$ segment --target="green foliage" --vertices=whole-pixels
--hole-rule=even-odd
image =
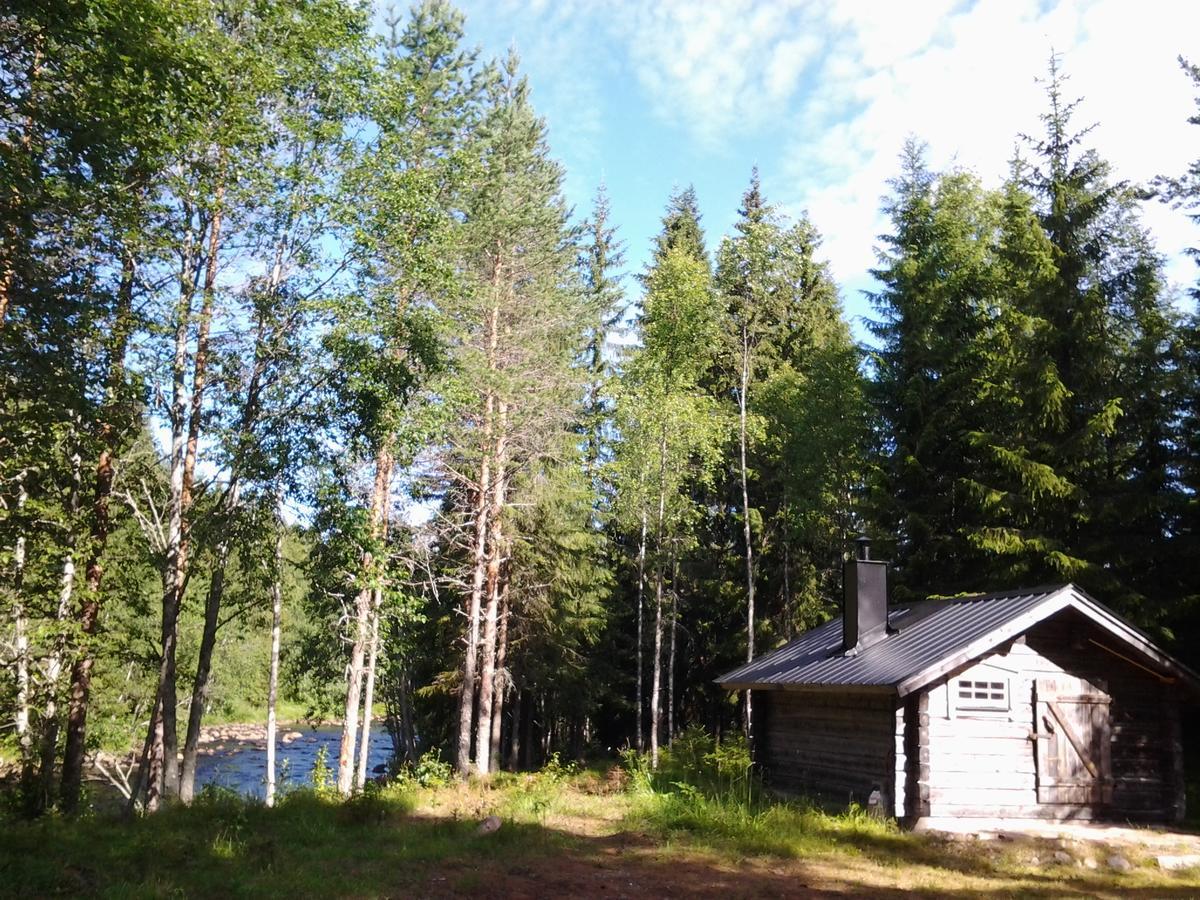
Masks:
[[[681,792],[688,796],[699,796],[748,803],[761,798],[762,786],[754,770],[748,743],[743,735],[728,737],[720,742],[698,725],[692,725],[681,731],[661,753],[657,769],[650,769],[646,755],[630,751],[623,754],[623,762],[634,790],[653,793]]]
[[[754,554],[758,647],[786,639],[834,612],[845,540],[862,528],[894,537],[900,598],[1073,578],[1144,625],[1194,645],[1200,540],[1200,319],[1179,314],[1131,187],[1077,133],[1058,60],[1051,61],[1043,135],[1027,142],[998,190],[966,171],[931,171],[917,142],[905,146],[877,267],[875,345],[864,368],[813,222],[774,210],[754,173],[734,226],[710,259],[695,190],[675,191],[652,244],[635,321],[623,309],[622,246],[604,190],[578,227],[516,56],[488,65],[468,46],[463,16],[442,0],[424,0],[375,37],[368,8],[346,1],[85,0],[51,5],[19,1],[4,13],[0,158],[0,588],[5,650],[0,719],[17,718],[16,662],[27,663],[31,728],[23,744],[4,729],[4,759],[23,756],[31,775],[38,740],[59,753],[71,678],[91,664],[84,749],[139,750],[155,700],[162,642],[160,620],[174,528],[187,560],[175,660],[209,721],[259,717],[266,700],[268,601],[276,576],[284,584],[284,713],[327,716],[341,705],[355,599],[380,589],[383,645],[376,688],[409,761],[400,787],[443,788],[449,775],[437,748],[452,737],[447,705],[459,691],[472,528],[484,461],[503,470],[504,495],[485,535],[509,613],[508,656],[496,682],[508,706],[502,734],[548,767],[523,785],[511,808],[545,822],[574,773],[557,760],[629,742],[637,602],[661,596],[664,626],[677,638],[673,698],[679,724],[732,721],[735,705],[710,682],[743,655],[745,524]],[[744,746],[684,728],[653,773],[640,756],[625,757],[633,782],[662,821],[726,836],[843,827],[804,808],[764,807]],[[211,791],[177,831],[222,865],[254,856],[263,810]],[[314,813],[314,834],[346,820],[364,834],[388,825],[402,798],[376,789],[331,813],[329,760],[320,756],[313,791],[282,802]],[[1155,183],[1161,198],[1196,215],[1200,163]],[[174,429],[176,470],[193,422],[197,478],[185,493],[172,479],[161,432]],[[223,591],[211,674],[203,684],[201,640],[209,592]],[[274,537],[292,515],[281,573],[273,565]],[[738,403],[745,404],[746,464],[739,465]],[[613,336],[630,324],[635,343],[616,353]],[[150,839],[132,830],[136,858]],[[17,625],[29,649],[17,660]]]
[[[318,750],[315,756],[309,779],[315,793],[319,797],[327,799],[334,799],[337,795],[335,781],[335,774],[328,763],[328,748],[323,744]]]
[[[886,209],[894,224],[875,274],[885,288],[873,297],[882,319],[873,326],[879,341],[872,392],[879,430],[874,506],[879,525],[897,537],[899,595],[920,596],[1072,580],[1151,627],[1162,612],[1152,598],[1164,585],[1149,573],[1166,560],[1178,495],[1171,474],[1175,450],[1173,398],[1178,359],[1177,328],[1157,257],[1145,234],[1129,187],[1112,181],[1108,165],[1071,130],[1075,104],[1062,97],[1065,83],[1056,58],[1051,61],[1044,137],[1032,143],[1032,163],[1017,157],[1002,191],[986,192],[970,174],[930,172],[919,147],[910,143]]]
[[[648,757],[631,750],[623,754],[623,764],[629,776],[632,798],[631,821],[668,839],[683,833],[704,845],[734,848],[739,852],[784,856],[801,855],[840,835],[896,835],[896,825],[868,815],[863,809],[854,807],[839,815],[830,814],[807,802],[785,802],[768,797],[757,776],[744,737],[718,742],[699,727],[686,728],[661,755],[658,770],[650,769]]]
[[[400,769],[397,777],[402,780],[409,780],[423,788],[439,788],[447,786],[455,781],[453,766],[441,758],[441,753],[439,749],[433,749],[424,753],[414,765]]]

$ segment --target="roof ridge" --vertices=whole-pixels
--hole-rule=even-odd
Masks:
[[[951,596],[931,596],[920,602],[932,602],[955,603],[1025,596],[1048,595],[1055,594],[1065,589],[1077,589],[1073,582],[1060,582],[1039,585],[1034,587],[1009,589],[980,593]]]

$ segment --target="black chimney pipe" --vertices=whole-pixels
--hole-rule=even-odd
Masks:
[[[843,650],[853,656],[887,636],[887,599],[888,595],[887,576],[888,562],[870,559],[870,539],[865,534],[856,539],[856,557],[846,562],[844,569]]]

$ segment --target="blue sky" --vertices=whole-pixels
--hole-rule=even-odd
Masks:
[[[1200,154],[1200,128],[1185,123],[1195,109],[1191,83],[1178,68],[1177,55],[1200,59],[1200,1],[1061,0],[960,0],[795,2],[778,0],[461,0],[469,40],[493,56],[515,45],[531,83],[535,106],[548,122],[553,153],[566,166],[568,198],[583,216],[601,179],[608,185],[615,220],[627,245],[627,272],[640,271],[672,188],[695,184],[711,248],[731,227],[753,164],[759,165],[765,192],[787,214],[806,210],[825,237],[824,247],[852,318],[870,313],[860,291],[868,285],[876,236],[886,228],[878,209],[906,134],[928,141],[934,166],[963,165],[993,185],[1002,177],[1019,133],[1037,133],[1044,100],[1038,83],[1052,47],[1063,55],[1071,93],[1085,97],[1076,122],[1100,124],[1089,139],[1121,177],[1141,182],[1161,173],[1179,173]],[[1193,283],[1196,269],[1181,250],[1200,241],[1198,230],[1181,213],[1151,204],[1145,214],[1174,281]]]

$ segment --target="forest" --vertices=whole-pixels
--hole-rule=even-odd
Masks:
[[[1190,169],[1134,184],[1104,160],[1066,76],[1071,59],[1049,54],[1040,133],[1015,136],[1007,172],[934,169],[918,135],[899,148],[881,235],[855,236],[877,250],[869,334],[857,339],[822,248],[821,223],[783,214],[747,163],[745,192],[729,235],[706,234],[696,191],[684,186],[667,198],[645,269],[626,268],[627,246],[601,181],[590,209],[574,210],[516,53],[492,61],[473,48],[465,18],[444,0],[379,13],[349,0],[12,0],[0,14],[0,737],[5,817],[84,814],[108,784],[129,812],[168,817],[201,797],[197,771],[206,724],[266,721],[265,805],[276,802],[276,721],[323,721],[341,728],[337,758],[328,760],[330,798],[368,795],[371,729],[391,736],[391,772],[452,770],[478,779],[625,757],[648,780],[677,739],[735,748],[753,740],[751,696],[725,695],[714,678],[838,613],[842,562],[863,533],[891,560],[896,601],[1072,581],[1200,667],[1200,288],[1173,289],[1142,210],[1162,202],[1200,216],[1200,149]],[[1178,60],[1199,105],[1162,113],[1200,126],[1200,67]]]

